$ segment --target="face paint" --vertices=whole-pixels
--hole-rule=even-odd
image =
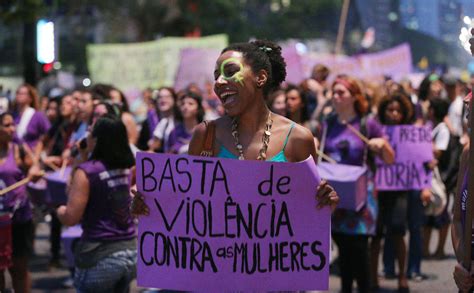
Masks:
[[[241,84],[242,85],[244,84],[243,79],[244,79],[243,74],[243,70],[244,68],[241,62],[236,58],[229,58],[225,60],[221,63],[220,70],[222,77],[226,80],[236,82]],[[229,63],[232,62],[239,66],[239,71],[235,72],[232,76],[226,76],[225,71],[225,65]]]

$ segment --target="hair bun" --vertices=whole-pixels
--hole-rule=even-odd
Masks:
[[[286,63],[282,55],[282,48],[274,42],[267,40],[256,40],[250,43],[255,45],[268,56],[271,64],[272,70],[272,83],[271,88],[275,88],[279,87],[282,82],[286,79]]]

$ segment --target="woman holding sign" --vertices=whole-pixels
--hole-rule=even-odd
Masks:
[[[75,225],[81,222],[83,233],[74,251],[75,265],[74,285],[79,292],[128,292],[130,281],[136,276],[136,259],[135,226],[129,211],[129,205],[131,201],[129,190],[130,169],[134,164],[134,158],[129,146],[126,128],[122,121],[115,117],[105,116],[98,119],[87,139],[87,146],[91,148],[92,152],[89,160],[79,165],[72,175],[71,184],[68,191],[68,201],[66,206],[60,206],[57,210],[57,215],[62,224],[70,226]]]
[[[361,166],[370,163],[369,152],[377,155],[385,162],[391,164],[394,160],[394,151],[383,136],[382,128],[376,120],[367,117],[368,109],[368,103],[358,82],[353,78],[346,76],[339,76],[334,82],[332,88],[335,113],[325,121],[323,134],[324,152],[339,163],[343,164]],[[357,212],[344,209],[338,209],[334,212],[332,220],[332,235],[339,249],[339,258],[342,286],[342,292],[352,292],[352,283],[355,278],[360,292],[369,292],[370,288],[369,263],[369,236],[374,234],[376,224],[376,204],[371,192],[368,193],[367,202],[361,210]]]
[[[216,67],[214,72],[215,82],[214,90],[222,103],[226,113],[224,117],[208,123],[201,123],[195,129],[189,148],[189,155],[196,155],[229,158],[244,160],[263,160],[275,162],[298,162],[306,160],[310,155],[316,160],[316,151],[313,137],[310,131],[284,117],[270,111],[265,103],[269,92],[277,89],[286,77],[286,64],[281,54],[281,47],[269,41],[258,40],[248,43],[241,43],[233,44],[223,50],[216,63]],[[324,181],[317,187],[318,207],[328,205],[334,210],[339,199],[333,188]],[[148,209],[140,195],[135,197],[132,206],[132,213],[137,215],[142,214],[148,214]]]
[[[377,235],[372,239],[371,246],[371,279],[373,287],[378,287],[378,267],[381,236],[385,236],[385,249],[388,249],[388,243],[395,245],[395,251],[399,268],[398,283],[399,291],[408,290],[408,284],[406,271],[407,253],[407,249],[404,237],[409,221],[413,223],[419,223],[418,228],[418,235],[410,235],[410,241],[416,237],[420,238],[421,234],[421,229],[422,213],[419,213],[419,220],[414,219],[410,219],[409,208],[410,191],[420,193],[416,191],[403,190],[401,191],[378,191],[379,216],[377,223]],[[378,109],[378,117],[380,122],[384,125],[397,125],[410,124],[413,116],[413,107],[407,95],[402,92],[396,92],[386,97],[381,102]],[[420,241],[419,249],[421,253],[421,241]]]

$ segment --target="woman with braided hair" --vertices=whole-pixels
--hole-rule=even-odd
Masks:
[[[196,127],[190,143],[188,154],[193,155],[200,155],[243,160],[263,160],[275,162],[300,162],[305,160],[310,156],[317,158],[313,135],[309,130],[280,115],[271,112],[267,107],[266,99],[270,91],[277,89],[286,77],[286,64],[281,54],[281,47],[269,41],[257,40],[252,42],[232,44],[223,50],[217,60],[214,73],[215,81],[214,90],[224,107],[226,115],[214,121],[201,123]],[[326,181],[322,181],[320,185],[316,187],[319,206],[329,205],[334,210],[339,198],[334,190]],[[137,194],[132,205],[132,213],[137,215],[149,213],[141,195]],[[205,148],[206,135],[208,130],[214,132],[214,140],[210,149]]]

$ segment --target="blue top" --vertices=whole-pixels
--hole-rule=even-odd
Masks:
[[[285,140],[283,147],[281,151],[271,158],[266,160],[266,161],[273,162],[288,162],[288,161],[284,153],[290,135],[292,130],[294,127],[295,123],[293,122],[291,123],[290,128]],[[238,157],[229,151],[226,147],[221,144],[219,152],[216,157],[224,158],[237,159]]]

